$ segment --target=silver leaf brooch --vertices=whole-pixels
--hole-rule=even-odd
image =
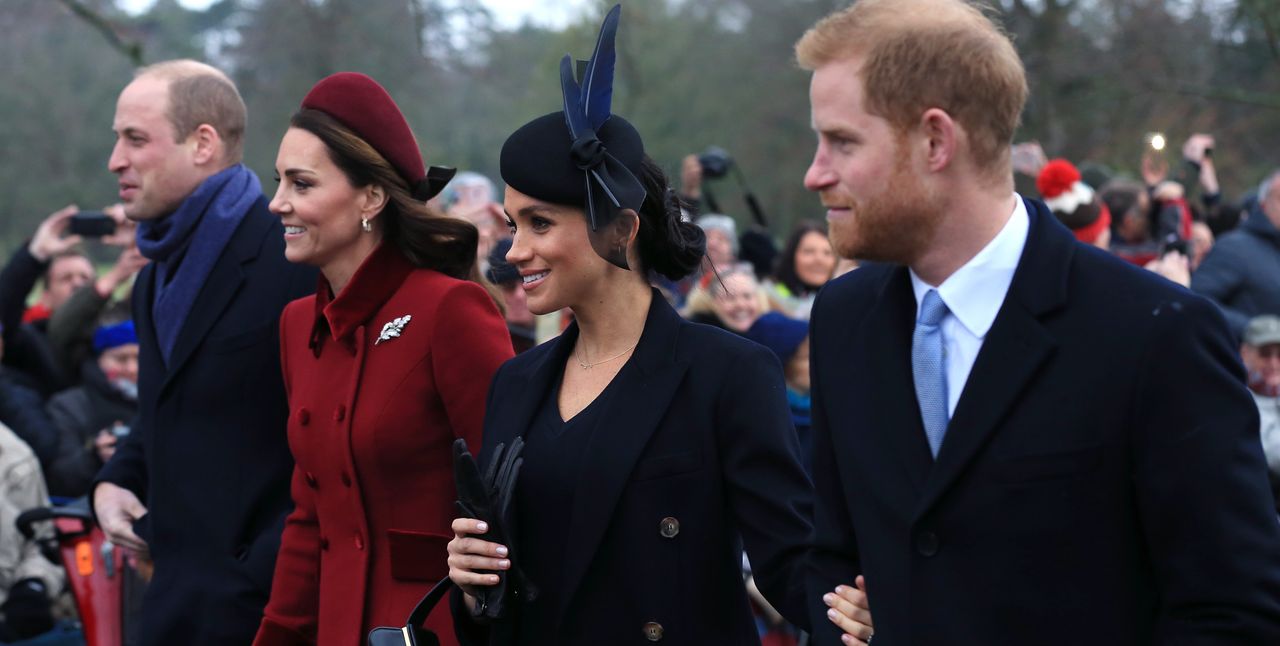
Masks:
[[[383,327],[374,345],[397,338],[401,336],[402,331],[411,320],[411,315],[406,315],[394,319],[386,323]]]

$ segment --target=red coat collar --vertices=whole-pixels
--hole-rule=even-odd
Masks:
[[[313,334],[313,343],[322,340],[328,331],[335,340],[350,343],[350,337],[359,326],[366,323],[389,299],[399,288],[414,267],[399,251],[394,244],[383,242],[362,263],[341,293],[334,297],[328,282],[324,277],[320,277],[315,300],[315,326]]]

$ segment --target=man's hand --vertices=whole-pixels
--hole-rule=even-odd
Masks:
[[[1014,144],[1011,153],[1011,163],[1015,172],[1034,178],[1038,177],[1039,173],[1048,162],[1047,156],[1039,142],[1033,141]]]
[[[1214,147],[1214,138],[1210,135],[1201,133],[1197,133],[1190,136],[1183,146],[1183,157],[1187,160],[1199,164],[1205,160],[1205,151]]]
[[[122,205],[116,204],[103,209],[103,213],[114,220],[116,227],[115,232],[100,239],[103,244],[127,248],[136,246],[136,237],[137,223],[127,218]]]
[[[829,620],[843,631],[842,643],[851,646],[864,646],[870,643],[874,630],[866,590],[865,578],[860,575],[855,579],[856,589],[848,586],[837,586],[834,592],[824,595],[823,600],[829,607],[828,614]]]
[[[38,227],[28,247],[29,251],[34,258],[42,263],[57,255],[70,249],[81,242],[82,238],[77,235],[65,235],[71,217],[80,211],[77,206],[70,205],[48,216]]]
[[[148,262],[135,245],[123,249],[114,266],[94,283],[98,294],[103,298],[107,298],[113,294],[118,287],[126,282],[139,272]]]
[[[1146,269],[1182,286],[1189,288],[1191,271],[1188,257],[1176,251],[1171,251],[1156,259],[1151,261],[1145,265]]]
[[[149,554],[148,544],[133,532],[132,525],[139,518],[146,514],[147,510],[133,492],[108,482],[102,482],[93,490],[93,507],[103,531],[114,544],[127,548],[141,555]]]
[[[1148,150],[1143,154],[1141,173],[1147,187],[1153,187],[1159,184],[1165,180],[1168,174],[1168,163],[1164,158],[1160,152]]]
[[[703,178],[703,171],[697,155],[693,154],[689,154],[683,158],[681,169],[681,194],[689,198],[701,199],[701,189]]]
[[[95,450],[102,463],[105,463],[111,459],[116,449],[118,439],[111,429],[101,429],[95,438],[94,445]]]

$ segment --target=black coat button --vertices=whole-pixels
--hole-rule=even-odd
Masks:
[[[932,557],[939,551],[940,545],[939,537],[934,532],[923,532],[918,535],[915,542],[917,552],[921,555],[927,557]]]
[[[318,484],[317,480],[311,472],[307,472],[304,474],[304,478],[308,487],[314,489],[318,489]]]
[[[322,551],[327,551],[329,548],[329,542],[327,537],[321,536],[319,539],[319,546]]]
[[[348,488],[352,487],[352,480],[349,474],[344,471],[341,475],[341,481],[344,486]]]
[[[660,534],[662,537],[670,539],[675,537],[679,534],[680,526],[678,519],[671,517],[665,517],[660,523]]]
[[[657,642],[663,639],[664,629],[662,625],[656,622],[648,622],[643,627],[643,632],[647,640],[651,642]]]
[[[305,408],[300,408],[297,414],[298,421],[300,425],[305,426],[309,425],[310,419],[310,414],[309,410]]]

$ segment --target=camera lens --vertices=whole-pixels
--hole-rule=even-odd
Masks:
[[[702,168],[704,176],[708,178],[719,178],[725,176],[732,164],[732,160],[726,150],[716,146],[711,146],[698,156],[698,160]]]

